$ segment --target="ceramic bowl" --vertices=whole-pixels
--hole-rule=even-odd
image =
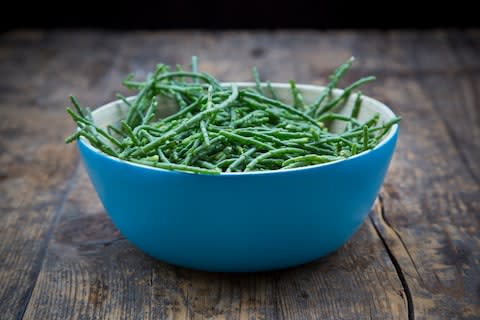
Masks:
[[[224,173],[217,175],[194,174],[163,170],[123,161],[100,152],[82,138],[77,141],[81,157],[97,193],[106,211],[122,234],[133,244],[149,255],[172,264],[201,270],[233,272],[256,271],[284,268],[306,263],[331,253],[340,247],[355,233],[366,217],[382,184],[395,148],[398,132],[398,125],[394,125],[384,140],[373,149],[341,161],[287,170],[238,173]],[[92,115],[96,124],[102,127],[117,122],[126,115],[127,107],[120,101],[114,101],[95,110]],[[392,119],[395,115],[385,104],[365,96],[359,117],[361,122],[378,112],[383,122]],[[312,102],[324,87],[309,85],[298,85],[306,102]],[[290,101],[289,84],[273,84],[283,99]],[[350,114],[354,100],[353,96],[339,109],[341,113]],[[332,123],[332,130],[343,130],[343,123]],[[166,114],[172,111],[172,107],[165,103]],[[253,86],[251,83],[238,83],[239,87]],[[335,90],[334,95],[340,95],[343,90]]]

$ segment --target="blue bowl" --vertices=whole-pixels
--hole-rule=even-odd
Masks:
[[[381,143],[373,149],[341,161],[289,170],[240,173],[228,173],[217,175],[202,175],[170,171],[134,164],[111,157],[94,148],[84,139],[77,140],[80,154],[94,187],[107,212],[120,232],[136,246],[151,256],[176,265],[202,270],[232,272],[257,271],[284,268],[309,262],[332,252],[344,244],[362,224],[372,205],[382,184],[395,148],[399,127],[395,125]],[[94,120],[100,127],[117,122],[126,113],[126,107],[121,101],[115,101],[93,111]],[[365,96],[360,115],[362,121],[378,111],[383,121],[394,117],[393,112],[383,104]],[[307,102],[313,101],[323,87],[304,85],[298,85]],[[289,84],[273,84],[285,100],[289,100]],[[355,98],[351,97],[338,111],[349,114]],[[332,123],[333,130],[342,130],[342,123]],[[340,94],[342,90],[335,90],[334,95]],[[251,86],[248,82],[239,86]],[[165,103],[165,109],[172,107]]]

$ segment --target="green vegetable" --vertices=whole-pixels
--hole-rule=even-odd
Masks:
[[[396,118],[381,124],[378,113],[364,123],[358,119],[362,101],[361,92],[357,93],[351,116],[334,112],[359,86],[374,79],[374,77],[365,77],[346,87],[342,94],[335,97],[331,94],[352,64],[354,59],[349,59],[332,73],[329,83],[312,104],[305,103],[302,93],[293,80],[289,82],[293,104],[279,100],[278,94],[269,82],[262,83],[257,68],[252,69],[255,87],[239,89],[234,85],[223,85],[211,75],[198,71],[198,59],[194,56],[191,63],[191,71],[186,71],[178,64],[173,72],[165,64],[159,64],[145,81],[134,81],[132,76],[128,76],[122,83],[129,89],[136,91],[136,97],[128,101],[123,95],[117,95],[128,108],[127,116],[117,123],[110,124],[104,130],[94,123],[88,108],[83,108],[74,96],[70,98],[74,110],[67,108],[68,113],[79,128],[75,133],[66,138],[65,142],[70,143],[82,137],[88,140],[92,146],[108,155],[139,164],[170,170],[202,174],[217,174],[223,172],[232,172],[289,169],[340,160],[375,147],[401,118]],[[159,95],[177,104],[178,112],[157,120],[157,103]],[[330,121],[342,121],[347,124],[343,133],[328,132]]]

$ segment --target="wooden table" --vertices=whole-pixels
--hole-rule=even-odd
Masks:
[[[480,30],[449,32],[283,32],[134,32],[130,33],[41,31],[8,32],[0,37],[0,319],[415,319],[480,319]],[[64,112],[69,94],[74,93],[87,105],[100,105],[114,98],[113,93],[121,89],[120,80],[132,70],[142,76],[158,62],[187,64],[192,53],[201,56],[201,68],[224,80],[250,80],[250,67],[257,64],[265,77],[281,83],[295,77],[300,83],[324,83],[329,71],[352,54],[357,57],[357,63],[347,80],[370,74],[378,76],[378,82],[365,87],[365,93],[384,101],[403,117],[398,147],[378,200],[362,227],[349,242],[334,254],[309,264],[288,270],[253,274],[229,274],[198,272],[168,265],[144,255],[120,235],[105,213],[90,184],[75,147],[63,145],[63,138],[75,128]]]

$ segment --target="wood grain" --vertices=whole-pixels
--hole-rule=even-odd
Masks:
[[[28,302],[41,266],[52,230],[52,226],[57,217],[70,184],[69,180],[78,162],[73,148],[66,148],[55,141],[61,141],[65,133],[71,130],[71,126],[65,122],[61,114],[49,110],[50,97],[46,97],[42,102],[37,100],[37,93],[43,82],[47,80],[45,73],[49,68],[55,69],[55,55],[43,54],[32,58],[27,53],[43,41],[47,41],[43,34],[33,33],[30,38],[28,34],[11,39],[3,39],[0,48],[1,61],[0,68],[2,76],[0,80],[0,236],[0,311],[1,317],[7,319],[20,318]],[[57,126],[47,126],[46,123],[57,123]]]
[[[15,32],[0,36],[0,71],[9,76],[0,78],[0,284],[0,314],[6,319],[476,319],[480,317],[480,249],[479,131],[479,119],[480,31],[465,32],[312,32],[136,32],[116,34],[105,32]],[[142,77],[158,62],[187,64],[192,54],[201,56],[201,68],[225,80],[250,80],[249,68],[257,64],[264,77],[281,83],[293,78],[302,83],[323,83],[330,70],[353,53],[359,61],[347,81],[370,73],[379,76],[377,83],[365,88],[365,93],[384,101],[403,117],[398,148],[379,200],[367,221],[353,238],[335,254],[297,268],[267,273],[239,274],[206,273],[174,267],[145,256],[120,235],[106,215],[91,186],[82,166],[76,169],[78,158],[74,148],[63,146],[62,139],[72,127],[63,113],[67,95],[74,91],[85,104],[98,105],[111,100],[123,76],[132,70]]]
[[[73,87],[80,94],[89,92],[87,102],[98,100],[103,89],[100,83],[105,76],[105,63],[110,63],[110,57],[104,53],[112,48],[97,47],[98,55],[88,57],[82,56],[81,47],[96,47],[95,39],[87,35],[77,37],[75,44],[66,49],[62,46],[64,35],[45,34],[40,32],[22,32],[10,34],[1,39],[0,52],[1,59],[0,100],[0,236],[0,266],[0,312],[2,319],[21,318],[29,300],[45,256],[47,247],[66,196],[72,184],[72,178],[78,163],[78,157],[74,147],[62,144],[65,136],[73,130],[73,126],[66,118],[62,110]],[[88,78],[83,75],[88,72]]]
[[[412,315],[417,319],[446,318],[477,319],[480,314],[480,249],[480,196],[480,186],[476,177],[478,167],[471,160],[480,158],[480,150],[478,142],[478,117],[480,109],[475,99],[478,90],[469,79],[477,74],[452,74],[446,73],[423,74],[414,67],[411,78],[388,77],[377,89],[385,94],[386,101],[395,107],[404,118],[398,151],[381,194],[381,205],[376,207],[376,213],[373,217],[376,226],[380,231],[400,269],[412,299]],[[434,47],[443,48],[434,56],[444,61],[473,49],[467,46],[451,48],[448,41]],[[403,48],[412,66],[423,64],[422,57],[413,53],[415,44],[393,39],[397,48]],[[464,65],[463,60],[453,59],[451,64]],[[448,38],[442,33],[438,38],[444,41]]]

